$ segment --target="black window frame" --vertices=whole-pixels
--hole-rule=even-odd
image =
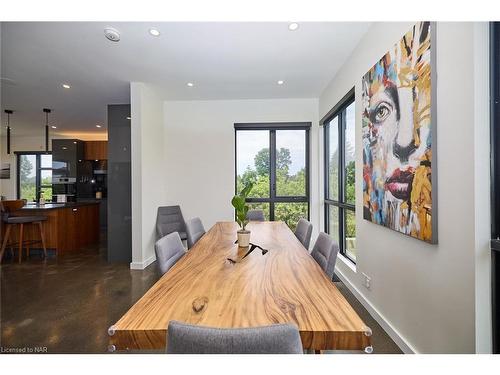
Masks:
[[[234,187],[235,194],[237,194],[237,178],[238,174],[237,165],[237,158],[238,154],[237,145],[237,135],[239,131],[250,131],[261,130],[269,132],[270,177],[269,198],[254,198],[250,197],[245,200],[249,203],[269,203],[269,221],[275,221],[274,209],[275,203],[307,203],[307,220],[310,220],[310,134],[311,122],[273,122],[271,123],[235,123],[234,126],[235,131],[234,134],[235,160]],[[306,158],[305,162],[306,196],[276,196],[276,130],[305,130],[305,148]]]
[[[338,235],[339,241],[339,253],[354,264],[356,264],[356,259],[352,259],[346,252],[346,238],[345,234],[346,230],[346,210],[351,211],[356,215],[356,209],[355,204],[346,202],[345,189],[345,136],[346,122],[345,115],[347,107],[355,102],[355,91],[353,87],[323,118],[319,123],[323,126],[324,174],[324,220],[325,232],[330,234],[330,216],[329,211],[331,206],[337,207],[339,218],[338,217],[339,231]],[[338,126],[338,196],[337,200],[330,198],[329,194],[330,190],[329,179],[330,157],[329,146],[330,122],[337,116],[339,117]]]
[[[490,22],[490,141],[491,169],[490,174],[491,180],[490,184],[491,194],[491,268],[492,336],[492,352],[495,354],[500,354],[500,200],[498,196],[500,191],[500,22]]]
[[[40,196],[42,188],[48,187],[52,187],[52,185],[41,185],[41,171],[46,170],[51,170],[54,168],[42,167],[41,164],[41,155],[52,155],[52,152],[42,151],[15,151],[16,159],[16,191],[17,199],[21,199],[20,176],[20,157],[24,155],[36,155],[36,166],[35,164],[36,175],[35,182],[36,196],[35,198],[37,202],[40,200]]]

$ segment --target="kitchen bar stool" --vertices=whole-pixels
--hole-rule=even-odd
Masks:
[[[10,201],[0,201],[0,210],[2,223],[6,226],[5,231],[5,235],[2,242],[2,246],[0,252],[0,262],[2,261],[3,255],[6,248],[8,245],[11,249],[18,244],[19,250],[18,260],[20,264],[22,260],[22,253],[23,245],[26,246],[29,252],[29,246],[34,244],[41,243],[44,251],[44,256],[47,256],[45,241],[42,222],[48,219],[44,216],[13,216],[12,213],[20,209],[24,206],[25,202],[24,200],[12,200]],[[39,226],[40,240],[23,241],[23,232],[25,224],[31,224]],[[15,243],[9,243],[12,228],[17,225],[19,229],[19,242]]]

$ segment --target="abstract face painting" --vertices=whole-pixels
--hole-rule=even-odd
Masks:
[[[433,215],[433,177],[432,173],[433,161],[433,133],[435,126],[431,110],[432,89],[431,70],[431,24],[427,22],[419,22],[403,38],[366,73],[362,80],[362,100],[363,106],[362,123],[363,145],[363,190],[364,218],[373,222],[422,240],[433,243],[437,241],[436,219]]]

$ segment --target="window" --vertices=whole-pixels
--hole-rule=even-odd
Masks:
[[[52,200],[52,156],[51,154],[36,152],[16,152],[17,158],[17,193],[18,199],[25,199],[29,202],[35,201],[39,201],[41,193],[47,202]]]
[[[492,270],[491,274],[492,284],[492,323],[493,353],[500,354],[500,245],[500,143],[500,41],[500,22],[490,22],[490,52],[491,56],[490,65],[490,108],[491,144],[491,156],[492,160],[491,167],[491,230],[492,237],[491,244],[492,253],[491,262]]]
[[[236,183],[235,189],[238,193],[248,181],[254,181],[254,186],[247,200],[251,209],[263,209],[267,220],[282,220],[294,231],[299,218],[309,218],[309,133],[310,123],[270,123],[268,124],[235,124],[236,150]]]
[[[354,88],[325,118],[322,122],[324,129],[325,175],[325,230],[339,243],[340,253],[355,263],[356,259],[356,237],[355,214],[355,113]]]

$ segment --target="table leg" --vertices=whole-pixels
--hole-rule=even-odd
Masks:
[[[21,263],[22,261],[22,252],[23,234],[23,223],[20,224],[19,235],[19,251],[18,262]]]
[[[2,245],[0,252],[0,263],[1,263],[6,246],[10,237],[11,225],[7,225],[7,226],[4,239]]]
[[[32,235],[32,225],[28,225],[25,229],[25,231],[24,236],[28,238],[33,238]],[[29,242],[27,242],[26,247],[26,259],[29,259],[30,255],[30,247]]]
[[[42,222],[38,222],[38,224],[40,232],[40,237],[41,239],[44,252],[44,257],[46,258],[47,256],[47,252],[46,247],[44,234]]]

